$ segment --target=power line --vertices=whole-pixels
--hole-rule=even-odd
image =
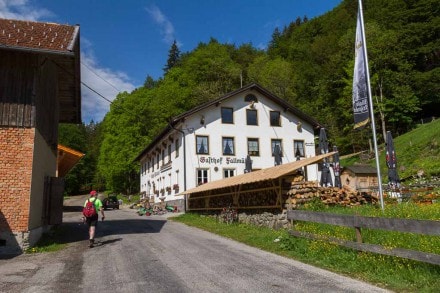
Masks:
[[[95,90],[93,89],[89,86],[83,82],[81,80],[81,84],[88,88],[90,90],[98,95],[107,101],[111,104],[112,104],[112,101],[111,101]]]
[[[90,90],[105,100],[111,104],[112,104],[112,101],[111,101],[105,97],[97,91],[92,88],[84,82],[82,80],[81,83],[83,85]],[[52,60],[56,65],[68,74],[72,76],[74,76],[75,75],[66,69],[64,67],[54,60]]]
[[[85,66],[87,68],[94,74],[105,82],[111,86],[116,90],[119,92],[121,92],[121,90],[117,88],[112,84],[105,79],[103,78],[99,75],[91,68],[87,65],[81,61],[81,64]]]

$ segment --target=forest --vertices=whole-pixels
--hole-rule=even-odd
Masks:
[[[87,154],[66,177],[66,194],[79,194],[92,188],[127,194],[136,193],[139,188],[139,165],[134,160],[139,153],[167,124],[169,119],[198,105],[251,83],[257,83],[314,118],[326,127],[331,145],[337,145],[341,155],[368,149],[371,138],[371,128],[353,129],[352,91],[354,60],[354,49],[358,1],[344,0],[341,4],[324,15],[311,19],[306,16],[298,16],[287,26],[275,29],[266,50],[257,49],[251,43],[239,44],[221,44],[213,36],[189,52],[180,52],[176,42],[169,48],[167,61],[163,69],[163,76],[156,80],[147,75],[143,86],[132,91],[119,93],[110,106],[110,110],[101,122],[78,125],[60,124],[58,142]],[[411,130],[421,121],[440,116],[440,7],[437,0],[364,0],[365,37],[367,45],[371,86],[378,143],[382,143],[388,129],[397,137]]]

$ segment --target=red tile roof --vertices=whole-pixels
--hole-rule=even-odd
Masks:
[[[63,53],[72,52],[79,29],[79,26],[64,25],[52,23],[4,19],[0,19],[0,47],[5,47],[42,50],[57,51],[55,52]]]

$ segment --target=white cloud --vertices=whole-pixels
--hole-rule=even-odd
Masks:
[[[98,59],[95,55],[92,48],[93,44],[85,38],[81,37],[81,44],[82,48],[81,57],[81,81],[89,87],[93,89],[93,91],[83,85],[81,86],[82,102],[82,114],[83,122],[87,124],[92,120],[95,122],[100,122],[109,110],[110,102],[114,100],[119,92],[131,91],[136,87],[130,82],[130,78],[125,73],[108,68],[101,67],[98,63]],[[44,19],[57,17],[52,12],[46,9],[37,7],[33,5],[27,0],[0,0],[0,18],[40,21]]]
[[[0,18],[13,19],[26,20],[30,20],[35,21],[45,17],[49,17],[54,15],[48,10],[43,8],[39,8],[34,6],[30,4],[28,0],[0,0]]]
[[[87,124],[92,120],[95,122],[100,122],[109,110],[110,102],[114,100],[118,93],[126,91],[130,92],[136,88],[130,81],[130,78],[125,73],[118,71],[114,71],[110,69],[98,66],[92,50],[83,51],[81,57],[81,79],[84,84],[81,88],[82,100],[82,112],[83,122]]]
[[[168,19],[157,6],[153,5],[150,5],[152,6],[146,8],[146,10],[157,24],[160,26],[162,35],[163,35],[163,40],[168,44],[173,42],[175,38],[175,32],[173,24]]]

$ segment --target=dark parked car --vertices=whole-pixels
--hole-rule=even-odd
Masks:
[[[105,210],[112,208],[110,209],[119,209],[119,204],[118,200],[116,196],[110,196],[102,200],[104,209]]]

